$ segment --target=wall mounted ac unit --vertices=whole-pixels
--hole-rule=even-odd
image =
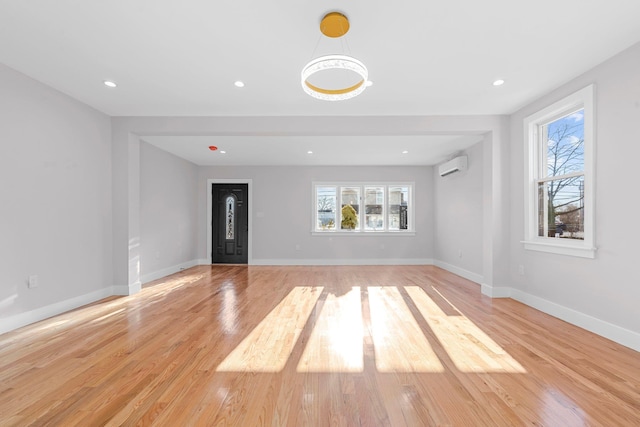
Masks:
[[[439,166],[439,174],[443,177],[451,174],[457,172],[466,170],[467,166],[467,156],[460,156],[452,159],[444,163]]]

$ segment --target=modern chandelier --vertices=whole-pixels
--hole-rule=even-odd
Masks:
[[[352,98],[363,92],[367,86],[368,76],[368,70],[362,62],[348,55],[331,54],[312,59],[303,69],[301,73],[301,83],[304,91],[311,96],[318,99],[330,101],[338,101]],[[333,70],[340,70],[355,73],[358,79],[356,83],[345,87],[326,87],[311,83],[309,79],[313,76]],[[325,36],[332,38],[338,38],[343,36],[349,31],[349,22],[347,18],[344,14],[337,12],[330,12],[321,20],[320,29]]]

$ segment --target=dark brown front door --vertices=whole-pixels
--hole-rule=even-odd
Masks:
[[[212,184],[212,240],[212,263],[243,264],[248,263],[248,184]]]

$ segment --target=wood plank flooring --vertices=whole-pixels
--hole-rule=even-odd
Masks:
[[[0,336],[0,426],[54,425],[73,426],[130,425],[195,426],[640,426],[640,354],[511,300],[482,297],[478,285],[432,266],[327,266],[323,267],[199,266],[149,284],[136,296],[111,298]]]

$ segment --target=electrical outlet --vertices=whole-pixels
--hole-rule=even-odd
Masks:
[[[462,258],[463,256],[463,251],[460,249],[458,253],[459,258]]]
[[[523,265],[519,265],[518,267],[518,271],[519,275],[524,276],[525,274],[524,267]]]
[[[28,277],[28,288],[37,288],[39,284],[38,283],[38,276],[36,275],[32,275]]]

